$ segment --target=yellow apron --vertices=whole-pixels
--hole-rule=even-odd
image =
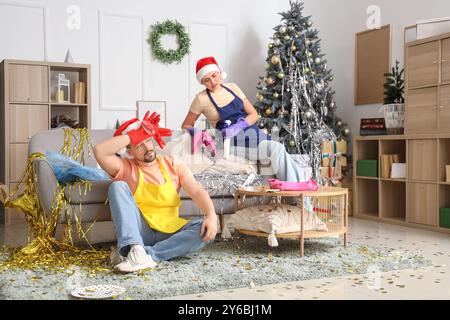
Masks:
[[[150,183],[144,182],[144,175],[139,167],[139,181],[138,186],[134,194],[134,198],[139,208],[144,219],[151,228],[164,233],[174,233],[187,224],[188,220],[179,217],[179,208],[181,204],[181,201],[173,183],[163,166],[161,160],[157,157],[158,164],[166,182],[161,185],[155,185]]]

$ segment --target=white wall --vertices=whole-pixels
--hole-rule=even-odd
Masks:
[[[193,93],[200,88],[196,82],[194,74],[196,55],[206,50],[210,44],[212,54],[221,56],[224,61],[219,61],[229,74],[229,80],[237,82],[252,102],[256,93],[256,84],[259,76],[263,74],[268,42],[273,33],[272,28],[280,22],[279,12],[289,9],[289,1],[234,0],[222,1],[192,0],[168,0],[164,1],[142,0],[56,0],[22,1],[0,0],[0,58],[43,59],[63,62],[67,48],[70,48],[75,62],[92,64],[92,116],[94,128],[113,128],[117,119],[124,120],[134,115],[135,111],[100,111],[99,99],[99,56],[98,11],[142,17],[143,27],[142,96],[135,99],[167,100],[167,126],[174,129],[179,127],[188,109]],[[355,33],[366,29],[366,10],[369,5],[378,5],[381,9],[381,24],[391,24],[393,30],[392,45],[392,60],[399,59],[403,66],[403,27],[414,24],[416,20],[446,16],[450,16],[450,0],[429,0],[425,2],[417,0],[305,0],[304,15],[312,15],[312,20],[322,39],[322,51],[326,56],[335,78],[332,84],[335,91],[339,114],[350,126],[354,135],[359,133],[359,118],[382,116],[378,112],[380,105],[354,106],[354,39]],[[175,19],[199,33],[191,35],[193,53],[179,64],[163,65],[152,57],[146,40],[150,25],[166,19]],[[74,3],[81,8],[81,30],[69,30],[66,26],[67,17],[66,8]],[[118,73],[117,79],[107,79],[103,81],[122,81],[124,87],[133,86],[123,90],[126,100],[132,89],[136,91],[136,78],[128,79]],[[225,25],[226,33],[220,28],[198,28],[203,23]],[[219,52],[212,44],[227,42],[225,52]],[[132,68],[136,67],[135,61],[126,61]],[[212,30],[218,30],[218,37],[211,35]],[[115,91],[113,98],[119,100],[120,95]],[[110,82],[104,82],[103,86],[108,89]],[[115,35],[113,31],[102,34]],[[106,99],[109,92],[102,92]],[[22,4],[26,7],[16,7]]]
[[[279,1],[269,1],[262,6],[259,0],[237,0],[219,1],[197,0],[193,1],[175,0],[158,1],[148,0],[49,0],[29,1],[0,0],[0,58],[58,61],[64,61],[66,50],[70,49],[75,62],[91,64],[92,92],[92,128],[113,128],[117,119],[124,120],[135,115],[134,100],[167,100],[167,126],[174,129],[179,128],[188,110],[193,94],[201,88],[196,82],[195,73],[195,61],[202,55],[214,55],[223,58],[218,62],[229,75],[228,80],[237,82],[252,100],[256,91],[257,76],[263,74],[267,40],[272,33],[272,27],[278,23]],[[184,58],[181,64],[163,65],[152,57],[146,40],[151,25],[166,19],[176,19],[188,29],[195,29],[197,33],[191,35],[192,44],[190,56]],[[138,32],[137,19],[107,19],[111,13],[121,16],[141,17],[143,24],[142,74],[137,73],[138,62],[134,61],[139,54],[133,54],[133,59],[117,59],[127,50],[119,43],[114,53],[107,49],[114,45],[111,36],[122,37],[121,28]],[[70,15],[66,11],[69,6],[75,4],[81,8],[81,28],[77,30],[69,30],[66,22]],[[99,10],[105,17],[101,32],[104,40],[102,50],[102,83],[100,83],[99,44]],[[131,102],[127,104],[129,111],[114,110],[106,111],[100,109],[114,109],[124,105],[124,101],[130,101],[130,95],[139,95]],[[123,87],[123,98],[119,90],[111,92],[110,88],[121,82]],[[114,79],[107,66],[116,72],[122,70],[121,74],[116,74]],[[125,39],[127,44],[135,44],[134,39]],[[125,65],[121,67],[113,64],[122,62],[116,60],[122,60]],[[141,81],[142,90],[136,88]],[[129,73],[128,65],[134,71]],[[169,38],[167,45],[172,45]],[[219,53],[218,44],[222,45]]]

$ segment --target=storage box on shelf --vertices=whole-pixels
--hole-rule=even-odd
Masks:
[[[0,63],[0,120],[1,124],[0,137],[0,179],[12,190],[19,180],[27,164],[28,143],[32,136],[39,131],[50,130],[52,126],[52,117],[68,115],[80,127],[90,128],[90,65],[57,63],[42,61],[30,61],[6,59]],[[84,81],[86,88],[84,95],[85,103],[76,103],[72,94],[63,98],[69,98],[67,104],[58,100],[57,86],[51,87],[58,74],[64,74],[66,79],[72,84]],[[0,205],[0,221],[8,223],[21,216],[8,209],[5,216],[4,206]]]
[[[440,208],[439,224],[441,228],[446,228],[450,229],[450,208]]]
[[[376,160],[357,160],[357,172],[356,172],[358,177],[378,177],[378,161]]]

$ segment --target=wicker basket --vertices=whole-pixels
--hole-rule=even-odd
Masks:
[[[405,108],[404,104],[387,104],[382,106],[383,111],[385,120],[387,134],[393,135],[394,134],[404,134],[404,124]]]

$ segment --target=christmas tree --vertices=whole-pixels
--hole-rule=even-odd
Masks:
[[[384,85],[384,104],[389,104],[404,103],[404,81],[402,78],[405,69],[399,70],[399,61],[396,61],[396,66],[392,68],[392,72],[384,74],[386,81]]]
[[[281,24],[274,28],[275,32],[268,46],[265,77],[261,77],[257,87],[258,91],[255,105],[260,116],[258,126],[272,135],[277,131],[288,152],[292,154],[306,153],[312,155],[313,167],[318,168],[320,157],[320,144],[325,140],[337,140],[342,138],[349,140],[351,131],[335,113],[337,107],[333,97],[335,93],[329,84],[333,79],[332,71],[327,68],[327,61],[321,52],[318,31],[312,28],[312,22],[309,16],[302,16],[303,3],[296,1],[290,1],[291,10],[279,14],[282,16]]]

